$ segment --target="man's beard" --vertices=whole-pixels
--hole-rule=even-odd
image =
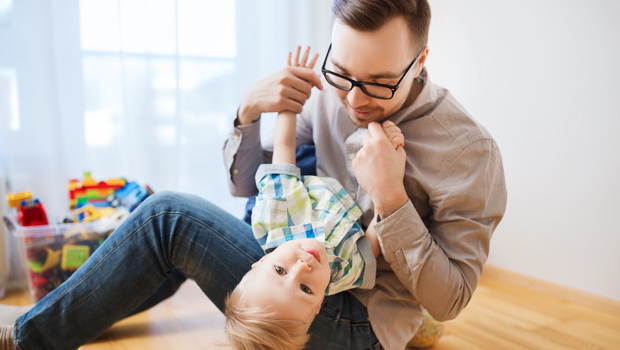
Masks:
[[[385,113],[384,108],[379,106],[373,107],[367,107],[355,108],[351,107],[346,97],[340,98],[341,102],[345,108],[349,117],[350,121],[357,126],[367,128],[371,122],[376,122],[380,123],[393,113]],[[364,113],[364,112],[368,112],[372,113],[372,117],[365,119],[360,119],[354,114],[352,110]]]

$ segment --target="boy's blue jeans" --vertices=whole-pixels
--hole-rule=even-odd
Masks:
[[[151,196],[121,225],[72,277],[44,298],[29,312],[18,319],[15,325],[15,341],[17,349],[74,349],[96,338],[116,322],[139,311],[145,310],[172,295],[186,278],[194,279],[202,290],[219,309],[223,311],[225,297],[236,285],[254,262],[265,254],[253,237],[250,226],[209,202],[196,196],[167,192],[162,192]],[[325,298],[321,311],[310,328],[311,338],[307,349],[381,349],[369,323],[366,308],[350,294],[345,292]]]

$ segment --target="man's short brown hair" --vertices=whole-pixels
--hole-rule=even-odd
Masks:
[[[417,52],[426,46],[428,39],[428,34],[430,25],[431,13],[430,7],[427,0],[334,0],[332,7],[332,12],[334,19],[338,19],[344,24],[358,31],[375,31],[381,28],[390,20],[398,16],[402,16],[408,24],[412,41]]]

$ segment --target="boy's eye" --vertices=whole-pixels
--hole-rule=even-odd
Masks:
[[[303,284],[301,284],[300,287],[303,292],[307,294],[313,294],[310,288]]]
[[[286,275],[286,271],[282,268],[278,266],[274,266],[274,269],[277,274],[282,275]]]

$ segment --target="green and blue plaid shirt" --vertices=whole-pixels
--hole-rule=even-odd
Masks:
[[[364,238],[364,233],[360,226],[361,210],[339,182],[333,178],[313,176],[300,176],[299,168],[291,164],[262,164],[256,173],[256,181],[259,192],[252,214],[252,226],[255,238],[267,253],[285,242],[294,239],[315,238],[325,245],[332,274],[330,282],[325,292],[327,296],[352,288],[362,288],[369,289],[374,286],[376,267],[374,255],[369,241]]]

